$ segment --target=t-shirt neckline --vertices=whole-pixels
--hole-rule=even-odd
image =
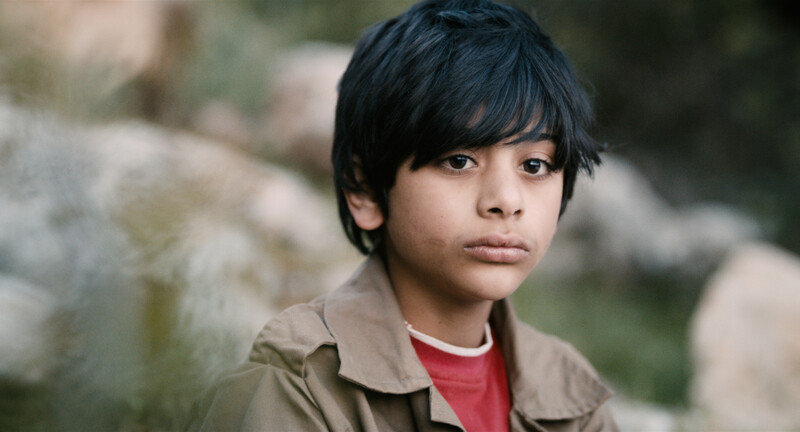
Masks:
[[[485,354],[493,347],[493,341],[491,333],[491,329],[489,323],[485,323],[485,330],[484,343],[478,347],[474,348],[461,347],[447,343],[436,338],[425,334],[413,328],[411,324],[406,322],[406,327],[411,337],[430,346],[442,351],[455,355],[465,357],[477,357]]]

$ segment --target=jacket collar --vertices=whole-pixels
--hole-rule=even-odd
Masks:
[[[406,394],[433,387],[433,383],[418,358],[412,345],[397,301],[382,260],[375,254],[368,259],[344,285],[326,297],[324,305],[324,317],[327,327],[337,343],[341,363],[339,375],[343,378],[374,391],[396,394]],[[490,320],[502,347],[512,395],[512,409],[528,422],[535,425],[537,420],[553,420],[573,418],[591,412],[612,395],[598,379],[592,368],[571,346],[519,323],[508,300],[502,300],[495,303]],[[441,418],[446,421],[452,415],[452,411],[446,409]],[[441,396],[433,389],[432,399]]]
[[[327,296],[324,305],[324,319],[337,344],[341,363],[339,376],[375,391],[397,394],[411,393],[434,385],[420,362],[412,345],[397,301],[381,259],[375,254],[368,259],[342,287]]]
[[[491,324],[498,336],[502,349],[511,390],[512,410],[518,414],[529,423],[535,424],[536,420],[561,420],[580,417],[593,411],[614,394],[602,384],[593,368],[572,346],[554,337],[539,332],[518,321],[511,304],[507,299],[495,303],[490,320]]]

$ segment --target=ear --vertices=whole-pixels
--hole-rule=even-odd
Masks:
[[[361,191],[353,191],[345,190],[344,193],[348,206],[350,212],[359,228],[365,231],[371,231],[380,227],[384,223],[384,218],[381,210],[378,204],[369,193]]]
[[[356,180],[361,187],[362,191],[353,191],[345,189],[343,192],[347,202],[349,210],[359,228],[365,231],[371,231],[380,227],[384,221],[384,216],[378,204],[373,195],[366,186],[364,180],[363,175],[357,160],[355,170]]]

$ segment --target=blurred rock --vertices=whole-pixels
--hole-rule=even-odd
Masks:
[[[15,419],[14,424],[26,424],[28,430],[177,430],[191,403],[218,374],[244,359],[256,332],[277,311],[294,302],[308,299],[339,284],[360,259],[344,238],[331,200],[324,199],[299,177],[281,168],[257,163],[219,143],[138,123],[123,123],[93,128],[68,126],[46,115],[34,117],[0,102],[0,276],[0,311],[16,310],[0,320],[0,393],[7,382],[27,382],[44,386],[44,397],[30,401],[49,407],[45,415]],[[32,412],[15,405],[12,412],[4,412],[0,402],[0,420]]]
[[[192,126],[195,131],[212,138],[237,145],[246,149],[252,145],[253,137],[252,127],[241,111],[235,106],[224,101],[211,101],[202,107],[192,118]]]
[[[55,301],[50,294],[39,288],[19,279],[0,275],[0,346],[3,350],[0,360],[0,379],[14,380],[26,384],[37,384],[43,381],[50,373],[55,365],[58,352],[57,345],[53,344],[58,332],[54,327],[53,317],[55,309]]]
[[[610,402],[611,409],[619,427],[621,432],[637,432],[641,431],[654,432],[671,432],[681,430],[678,426],[680,422],[676,413],[671,412],[665,408],[650,404],[630,400],[620,395],[616,395]]]
[[[163,114],[172,81],[179,72],[193,40],[194,22],[187,0],[153,1],[129,1],[119,0],[91,2],[70,0],[57,1],[0,1],[0,28],[3,34],[24,49],[41,51],[48,59],[57,59],[71,70],[92,83],[87,89],[107,93],[129,83],[136,88],[142,114],[149,118],[155,118]]]
[[[692,384],[692,400],[707,418],[706,430],[762,431],[767,430],[800,430],[800,315],[800,258],[775,247],[763,244],[747,244],[736,248],[709,281],[693,319],[691,330],[691,344],[695,365],[695,372]]]
[[[330,157],[332,143],[338,83],[352,55],[352,49],[348,47],[318,43],[309,43],[287,53],[276,61],[280,66],[272,85],[272,93],[268,111],[265,115],[264,141],[268,143],[272,152],[287,158],[309,169],[325,173],[332,173]]]
[[[734,245],[761,237],[761,231],[756,221],[727,206],[714,204],[703,204],[682,208],[672,208],[652,189],[645,176],[629,163],[612,155],[604,155],[604,162],[597,170],[593,179],[579,178],[573,198],[559,224],[559,232],[541,266],[542,271],[562,276],[593,272],[621,277],[627,274],[670,272],[677,275],[698,277],[708,273],[719,263],[726,252]]]

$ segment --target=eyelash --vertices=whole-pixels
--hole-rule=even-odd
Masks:
[[[463,172],[467,169],[466,167],[469,163],[476,164],[475,160],[468,156],[461,154],[454,154],[443,159],[438,163],[442,168],[453,174],[459,174]],[[543,179],[552,175],[555,171],[554,167],[548,162],[544,160],[536,158],[530,158],[532,159],[527,159],[520,165],[523,166],[530,162],[537,162],[539,170],[546,169],[546,172],[542,174],[533,173],[524,168],[523,169],[525,172],[530,174],[537,179]],[[461,167],[454,167],[452,163],[459,159]]]

